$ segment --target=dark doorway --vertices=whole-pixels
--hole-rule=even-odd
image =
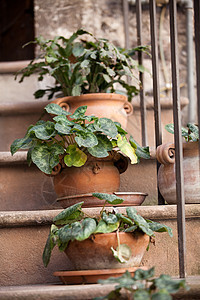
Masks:
[[[28,60],[34,58],[34,45],[30,45],[24,48],[21,47],[28,42],[34,39],[34,5],[33,0],[0,0],[0,61],[7,61]]]

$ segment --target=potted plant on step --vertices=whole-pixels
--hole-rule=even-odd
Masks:
[[[126,215],[119,212],[114,208],[107,210],[105,208],[106,203],[115,206],[123,202],[123,200],[117,196],[103,193],[95,193],[92,195],[100,200],[104,200],[104,203],[96,216],[90,216],[81,208],[83,201],[67,208],[56,216],[53,221],[43,254],[43,260],[45,267],[49,263],[52,251],[55,246],[58,246],[59,250],[65,252],[72,263],[77,272],[72,271],[64,272],[57,272],[53,275],[59,276],[65,283],[77,279],[72,276],[80,276],[80,271],[87,270],[81,275],[86,276],[87,283],[96,281],[96,276],[94,280],[89,276],[101,274],[104,277],[110,274],[110,269],[121,269],[130,268],[131,272],[140,265],[142,258],[150,242],[150,238],[154,236],[154,232],[168,232],[172,237],[172,230],[167,226],[149,220],[145,220],[142,216],[138,215],[134,207],[126,207]]]
[[[200,203],[200,183],[199,160],[199,149],[198,151],[199,131],[198,126],[194,124],[188,123],[187,128],[182,128],[182,136],[184,137],[183,148],[183,163],[184,183],[185,199],[185,203],[189,204],[194,203]],[[162,164],[159,169],[158,176],[158,185],[161,193],[164,198],[168,204],[176,204],[176,185],[175,162],[175,146],[171,142],[166,144],[160,145],[157,149],[156,155],[159,162]],[[168,124],[165,128],[170,133],[174,134],[174,128],[173,124]]]
[[[96,114],[100,117],[105,116],[121,123],[125,129],[127,116],[132,113],[132,105],[127,100],[131,101],[132,97],[138,93],[139,82],[137,78],[138,71],[144,71],[144,67],[139,65],[132,57],[127,50],[118,48],[105,39],[98,39],[88,32],[80,28],[68,38],[60,36],[50,40],[46,40],[42,37],[35,38],[35,41],[31,42],[36,44],[39,48],[40,54],[38,58],[30,62],[27,67],[18,72],[17,75],[21,74],[20,83],[27,77],[35,73],[38,73],[38,80],[42,81],[47,74],[55,79],[54,86],[38,90],[34,94],[36,99],[42,97],[47,93],[50,100],[57,93],[63,98],[54,101],[68,111],[73,112],[80,106],[87,105],[89,114]],[[145,46],[139,46],[131,51],[147,51]],[[125,80],[128,75],[130,84]]]
[[[45,121],[41,120],[28,128],[25,137],[14,141],[11,146],[11,151],[12,155],[20,149],[28,149],[27,159],[29,164],[32,162],[43,172],[54,177],[54,188],[60,202],[65,207],[80,201],[77,197],[81,196],[85,201],[85,205],[95,206],[94,198],[90,198],[87,204],[88,194],[97,191],[112,193],[118,191],[120,182],[120,172],[124,172],[128,166],[127,159],[128,157],[133,165],[138,162],[140,157],[149,158],[150,156],[148,147],[141,147],[134,141],[133,137],[127,138],[127,132],[122,129],[119,123],[113,122],[111,119],[85,115],[88,106],[82,106],[76,109],[74,113],[67,112],[54,102],[46,106],[45,109],[53,117],[52,121]]]

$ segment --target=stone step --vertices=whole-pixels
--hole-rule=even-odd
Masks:
[[[60,253],[56,247],[53,251],[51,260],[47,268],[44,267],[42,261],[42,254],[49,231],[50,225],[54,216],[58,214],[61,210],[42,210],[38,211],[24,211],[0,212],[0,234],[1,256],[0,281],[0,286],[26,285],[35,284],[40,284],[57,283],[60,281],[52,274],[56,271],[65,270],[73,270],[73,265],[67,258],[64,253]],[[155,266],[156,276],[162,273],[168,274],[174,276],[178,276],[179,272],[178,267],[178,254],[177,221],[177,217],[176,206],[172,205],[164,206],[142,206],[136,207],[137,212],[146,218],[158,221],[171,227],[174,235],[171,239],[167,233],[157,233],[155,243],[150,245],[150,250],[143,256],[142,266],[146,266],[150,267]],[[200,244],[199,236],[200,214],[200,205],[186,205],[186,233],[187,241],[186,245],[187,253],[187,274],[190,276],[199,274],[200,264],[199,250]],[[85,212],[92,216],[96,216],[100,208],[84,208]],[[119,212],[125,212],[125,208],[120,208]]]
[[[71,285],[65,285],[56,284],[52,285],[40,285],[18,286],[8,286],[0,288],[0,299],[5,300],[9,300],[13,299],[18,300],[64,300],[87,300],[106,295],[114,289],[115,285],[113,284],[103,285],[99,284]],[[173,296],[173,299],[190,300],[196,299],[200,300],[200,276],[189,276],[191,277],[186,277],[186,281],[190,289],[187,291],[181,290]]]

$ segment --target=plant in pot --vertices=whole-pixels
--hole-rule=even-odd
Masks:
[[[54,275],[59,277],[66,283],[70,281],[75,283],[76,277],[72,279],[72,276],[80,275],[80,271],[86,270],[81,275],[86,277],[86,282],[95,283],[99,273],[104,278],[111,274],[110,269],[114,269],[118,275],[127,268],[132,272],[140,265],[143,256],[150,243],[150,238],[153,237],[155,232],[168,232],[172,237],[172,230],[167,226],[150,220],[146,220],[136,212],[135,207],[126,207],[126,214],[118,212],[117,208],[105,208],[106,203],[115,206],[123,202],[123,199],[115,195],[103,193],[93,193],[93,196],[105,201],[102,207],[95,216],[90,216],[88,211],[86,212],[81,208],[83,201],[67,208],[57,215],[53,220],[50,231],[43,253],[43,262],[46,267],[49,263],[52,251],[55,246],[58,246],[59,250],[65,252],[72,263],[77,272],[71,271],[66,271],[56,272]],[[95,278],[91,278],[94,274]]]
[[[68,111],[73,112],[80,106],[87,105],[89,114],[96,114],[100,117],[105,116],[121,123],[125,129],[127,116],[132,113],[132,105],[127,100],[131,101],[132,97],[138,93],[139,82],[136,77],[139,71],[144,71],[144,67],[138,64],[132,57],[133,53],[137,51],[147,51],[147,47],[142,46],[132,49],[131,54],[127,50],[118,48],[106,39],[98,39],[88,32],[80,28],[68,38],[60,36],[50,40],[46,40],[42,37],[35,38],[33,42],[39,47],[40,53],[39,57],[35,60],[31,61],[26,68],[22,69],[17,75],[21,74],[20,83],[27,77],[33,74],[38,74],[38,80],[42,81],[47,74],[55,79],[55,83],[53,87],[48,87],[45,89],[40,89],[35,92],[35,98],[41,98],[47,93],[50,100],[57,93],[63,97],[54,101]],[[130,83],[125,80],[128,75]]]
[[[74,200],[79,202],[78,195],[85,201],[85,205],[94,206],[98,205],[91,196],[88,200],[88,194],[97,191],[113,193],[119,189],[120,179],[120,173],[126,170],[128,164],[127,157],[130,159],[132,164],[138,163],[140,157],[146,158],[150,157],[148,147],[141,147],[134,141],[133,137],[127,138],[127,132],[122,129],[119,123],[113,122],[111,119],[85,115],[88,106],[80,106],[73,114],[65,111],[58,104],[52,103],[46,106],[45,109],[53,117],[52,121],[46,121],[40,120],[36,124],[29,127],[24,138],[18,139],[13,142],[11,146],[11,151],[12,155],[20,149],[28,149],[27,159],[29,163],[33,162],[40,170],[46,174],[54,176],[54,188],[60,202],[65,207],[75,203]]]
[[[200,197],[200,183],[199,160],[199,152],[198,148],[199,134],[199,130],[197,125],[191,123],[187,123],[187,128],[182,128],[182,136],[184,137],[183,148],[183,163],[184,183],[185,199],[185,203],[189,204],[194,203],[199,203]],[[158,185],[161,193],[164,198],[168,204],[176,204],[176,185],[175,162],[175,145],[172,143],[169,143],[161,145],[157,148],[156,154],[158,161],[162,164],[159,169],[158,176]],[[165,127],[168,132],[174,134],[174,124],[169,124],[165,126]]]
[[[93,300],[112,300],[123,299],[126,295],[126,299],[131,299],[140,300],[138,299],[147,300],[157,300],[155,299],[162,300],[160,299],[167,300],[173,300],[172,295],[178,292],[180,288],[189,289],[184,279],[172,279],[170,275],[161,274],[157,279],[154,275],[155,271],[153,267],[148,270],[137,269],[133,275],[127,270],[122,276],[117,278],[111,277],[102,281],[101,278],[98,282],[102,284],[116,284],[115,288],[107,295],[103,297],[97,297]]]

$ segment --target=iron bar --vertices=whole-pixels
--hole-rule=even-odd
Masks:
[[[194,11],[195,37],[195,41],[196,59],[196,66],[197,88],[197,103],[198,119],[199,129],[200,127],[200,0],[194,0]],[[200,167],[200,138],[199,140],[199,169]]]
[[[129,22],[128,18],[129,12],[128,14],[129,10],[129,7],[128,0],[123,0],[123,11],[124,25],[125,41],[125,48],[128,49],[130,48],[129,31]]]
[[[192,123],[196,122],[195,121],[196,115],[196,101],[194,89],[194,68],[193,64],[194,60],[193,37],[193,4],[192,0],[188,1],[186,1],[185,7],[186,11],[187,21],[186,20],[187,36],[187,86],[189,103],[188,110],[188,121]]]
[[[142,146],[147,146],[147,137],[146,118],[146,106],[144,96],[144,74],[141,72],[139,72],[139,79],[141,84],[140,89],[140,105],[141,121],[142,141]],[[142,45],[142,13],[141,0],[136,0],[136,10],[137,30],[137,45]],[[138,51],[138,61],[139,65],[143,65],[143,55],[142,51]]]
[[[150,12],[150,18],[151,40],[151,44],[152,62],[153,84],[154,106],[155,131],[156,147],[157,148],[158,146],[162,144],[162,140],[161,121],[161,113],[160,98],[159,77],[159,70],[158,65],[159,67],[158,54],[157,33],[156,11],[156,4],[155,0],[150,0],[149,4]],[[165,202],[162,196],[159,191],[159,189],[157,186],[158,192],[158,204],[160,205],[165,204]],[[160,164],[157,160],[157,173],[160,166]]]
[[[178,50],[177,27],[177,18],[176,20],[177,13],[176,0],[169,0],[170,14],[170,29],[171,51],[171,58],[172,80],[173,109],[174,126],[175,136],[175,158],[176,180],[176,187],[177,209],[177,218],[178,238],[179,260],[179,273],[181,278],[185,278],[185,271],[186,247],[185,224],[185,209],[184,188],[183,165],[182,135],[181,134],[181,123],[180,100],[179,73]]]

